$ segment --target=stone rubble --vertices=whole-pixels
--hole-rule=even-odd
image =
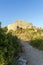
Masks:
[[[20,56],[17,61],[18,61],[18,64],[21,65],[27,65],[27,60],[22,57],[24,56]]]

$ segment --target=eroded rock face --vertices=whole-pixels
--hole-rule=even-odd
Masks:
[[[7,26],[9,32],[9,30],[14,30],[14,32],[17,28],[18,25],[19,27],[24,29],[29,28],[33,27],[32,26],[32,24],[30,23],[26,23],[25,21],[21,20],[17,20],[16,22]]]

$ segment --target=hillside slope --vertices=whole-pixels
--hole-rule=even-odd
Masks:
[[[21,39],[26,40],[32,40],[30,39],[35,38],[39,36],[43,36],[43,29],[42,28],[38,28],[38,27],[32,25],[32,23],[27,23],[23,20],[17,20],[16,22],[7,26],[8,30],[8,31],[12,32],[12,34],[17,36]]]

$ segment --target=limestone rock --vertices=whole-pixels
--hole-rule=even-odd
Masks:
[[[17,20],[16,22],[7,26],[9,32],[9,30],[11,30],[15,31],[17,28],[17,26],[24,29],[29,28],[33,27],[32,26],[32,24],[31,23],[27,23],[23,20]]]

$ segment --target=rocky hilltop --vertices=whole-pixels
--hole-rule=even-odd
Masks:
[[[18,27],[25,29],[27,28],[31,28],[32,27],[32,23],[27,23],[23,20],[17,20],[17,21],[7,26],[9,32],[9,30],[11,30],[15,31],[17,28]]]
[[[27,23],[23,20],[18,20],[13,23],[7,26],[8,32],[12,32],[13,35],[15,35],[21,39],[25,40],[29,40],[33,38],[40,37],[38,36],[43,36],[43,29],[32,25],[32,23]]]

